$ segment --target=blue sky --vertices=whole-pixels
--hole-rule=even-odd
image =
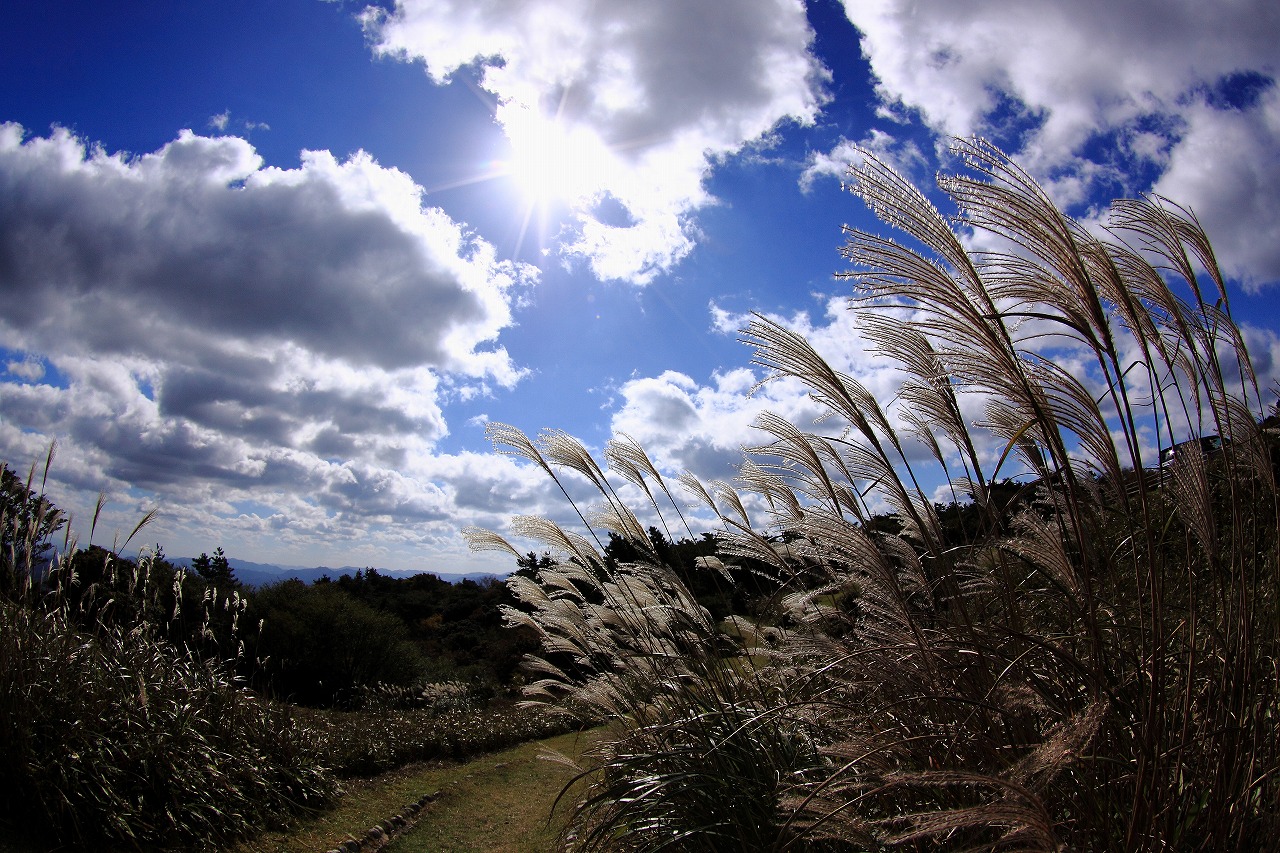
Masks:
[[[949,135],[984,134],[1015,155],[1074,216],[1096,222],[1112,197],[1155,191],[1194,208],[1214,240],[1266,387],[1279,377],[1275,285],[1280,275],[1280,14],[1274,3],[1108,2],[897,0],[649,0],[400,0],[379,5],[313,0],[0,4],[0,458],[24,471],[58,440],[50,494],[84,520],[100,490],[111,498],[101,542],[155,505],[162,513],[143,538],[181,556],[222,547],[235,558],[291,564],[365,565],[444,572],[510,567],[467,550],[458,530],[472,523],[501,530],[511,514],[564,513],[538,474],[491,450],[483,429],[488,421],[569,431],[597,450],[619,430],[638,438],[667,470],[728,478],[761,408],[804,420],[812,407],[794,388],[775,384],[748,398],[759,376],[735,332],[753,310],[781,319],[819,342],[828,357],[890,399],[894,373],[862,350],[844,307],[840,224],[872,224],[838,179],[859,143],[922,183],[946,167]]]

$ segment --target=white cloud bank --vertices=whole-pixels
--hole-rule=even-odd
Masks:
[[[644,283],[690,252],[695,238],[689,214],[712,202],[702,184],[714,162],[759,141],[782,121],[812,122],[821,103],[824,71],[808,51],[813,37],[802,0],[651,0],[647,3],[598,0],[397,0],[393,12],[367,11],[364,19],[380,53],[421,60],[434,80],[443,81],[464,66],[481,65],[483,87],[498,97],[497,120],[504,126],[524,170],[540,165],[536,150],[549,131],[575,153],[573,186],[563,188],[579,226],[563,251],[586,258],[597,277]],[[614,215],[603,215],[600,204],[608,202]],[[555,144],[542,160],[555,156]]]
[[[157,152],[131,158],[89,148],[67,131],[26,139],[20,126],[0,124],[0,345],[11,352],[0,386],[0,457],[20,466],[41,457],[51,437],[60,441],[62,461],[53,470],[70,488],[137,495],[136,488],[158,495],[176,523],[228,538],[261,535],[260,552],[320,533],[351,553],[377,527],[379,546],[389,550],[421,538],[454,536],[462,495],[471,518],[488,516],[475,494],[527,490],[525,474],[490,458],[486,464],[432,455],[435,443],[448,431],[441,410],[442,395],[515,385],[524,372],[495,340],[512,322],[510,303],[536,282],[536,270],[497,259],[492,247],[422,201],[422,191],[408,176],[358,153],[342,163],[326,152],[305,152],[297,169],[267,168],[245,139],[183,134]]]
[[[1013,4],[996,0],[844,0],[847,17],[861,32],[886,117],[914,110],[933,132],[944,135],[1012,135],[1019,160],[1046,183],[1061,203],[1072,204],[1153,190],[1194,209],[1208,230],[1226,270],[1252,288],[1280,279],[1280,95],[1274,79],[1280,71],[1280,5],[1264,0],[1212,4],[1191,0],[1141,0],[1134,2],[1031,0]]]

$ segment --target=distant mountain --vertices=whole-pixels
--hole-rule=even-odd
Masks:
[[[248,586],[261,586],[294,578],[310,585],[325,576],[335,580],[340,576],[351,576],[370,567],[345,566],[340,568],[295,566],[257,563],[228,557],[228,562],[240,582]],[[457,573],[429,572],[450,583],[457,583],[464,580],[479,582],[486,579],[502,579],[506,576],[493,573]],[[399,578],[410,577],[428,572],[375,568],[379,574]],[[173,564],[190,568],[194,558],[183,557],[179,558],[168,558]]]

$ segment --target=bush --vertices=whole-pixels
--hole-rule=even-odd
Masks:
[[[145,628],[88,634],[79,629],[64,608],[0,602],[0,717],[8,721],[0,731],[0,800],[8,817],[41,824],[60,843],[96,848],[107,846],[170,848],[199,842],[222,843],[245,835],[291,813],[324,805],[334,793],[332,784],[307,752],[287,713],[234,685],[221,665],[198,660],[159,640]]]
[[[377,684],[365,686],[355,693],[348,704],[352,710],[364,710],[376,712],[400,710],[422,710],[437,714],[452,711],[476,710],[485,704],[492,696],[492,692],[457,681],[428,682],[407,686]]]

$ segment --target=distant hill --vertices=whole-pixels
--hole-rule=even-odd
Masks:
[[[229,563],[239,581],[248,586],[256,587],[295,578],[310,585],[324,576],[334,579],[344,575],[353,575],[370,567],[345,566],[340,568],[263,564],[228,557]],[[506,576],[495,573],[457,573],[429,572],[442,580],[452,583],[468,580],[477,582],[487,579],[502,579]],[[374,567],[379,574],[399,578],[409,577],[428,572],[386,569]],[[170,558],[169,561],[176,565],[190,568],[194,558],[188,557]]]

